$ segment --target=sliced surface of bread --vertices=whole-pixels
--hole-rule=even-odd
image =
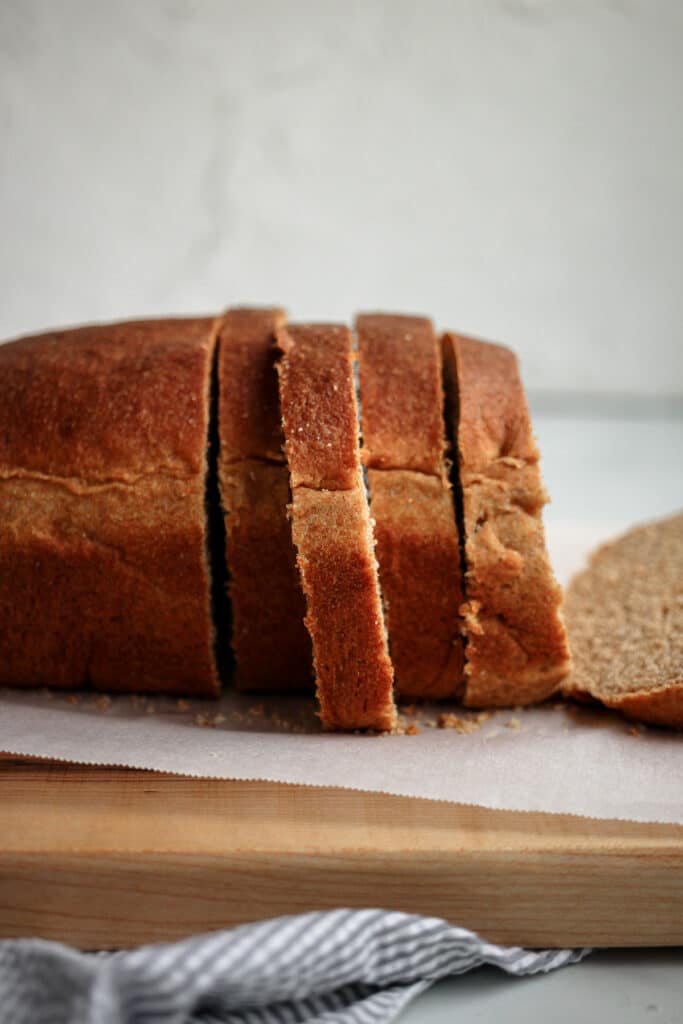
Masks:
[[[636,528],[616,540],[601,547],[593,554],[588,567],[571,580],[566,599],[566,615],[573,658],[573,670],[562,685],[565,695],[581,698],[589,697],[632,717],[643,721],[683,728],[683,513]]]
[[[464,538],[465,574],[466,686],[464,704],[474,707],[524,705],[549,697],[569,670],[570,658],[565,628],[561,615],[561,591],[555,580],[547,557],[541,512],[547,498],[541,482],[538,451],[533,435],[525,396],[514,354],[506,348],[449,333],[442,338],[447,389],[449,429],[456,440]]]
[[[236,665],[235,684],[239,689],[251,691],[302,690],[312,688],[312,654],[310,637],[304,625],[305,605],[287,511],[289,500],[289,474],[284,455],[273,340],[275,330],[285,322],[284,312],[278,309],[244,309],[229,310],[223,319],[219,339],[218,373],[219,393],[219,476],[221,500],[224,514],[232,625],[232,643]]]
[[[380,580],[397,691],[405,698],[457,696],[462,691],[464,662],[461,618],[459,612],[462,600],[459,538],[445,452],[440,345],[428,318],[366,313],[356,318],[363,445],[362,457],[368,471],[371,511],[375,524]]]
[[[219,686],[214,660],[205,505],[211,365],[218,323],[211,319],[181,319],[93,326],[24,338],[0,347],[0,619],[0,685],[74,687],[88,685],[101,690],[216,695]]]
[[[350,330],[337,325],[303,325],[279,328],[276,335],[280,356],[278,367],[282,421],[292,490],[292,530],[307,605],[306,624],[311,637],[321,719],[325,728],[389,730],[395,725],[396,713],[392,695],[393,671],[389,657],[381,604],[370,516],[362,478],[353,369],[353,348]]]

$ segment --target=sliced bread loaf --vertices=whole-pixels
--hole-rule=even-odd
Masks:
[[[445,455],[441,350],[430,320],[417,317],[374,314],[358,316],[357,325],[363,461],[368,468],[368,480],[377,546],[380,581],[397,690],[404,698],[458,696],[463,686],[463,645],[459,612],[462,601],[459,538]]]
[[[569,668],[570,661],[565,628],[560,614],[561,594],[547,558],[541,512],[547,498],[541,482],[538,451],[533,435],[525,396],[514,354],[507,348],[447,333],[443,340],[445,376],[449,400],[447,416],[456,447],[461,492],[465,569],[466,686],[464,704],[475,707],[521,705],[541,700],[553,693]]]
[[[640,720],[683,728],[683,512],[675,516],[634,529],[615,541],[603,546],[592,556],[589,566],[572,580],[566,597],[566,615],[573,658],[573,670],[563,684],[563,692],[568,696],[592,698]]]
[[[219,396],[219,473],[221,500],[225,518],[226,550],[232,618],[232,642],[236,666],[235,683],[239,689],[253,691],[305,690],[312,686],[312,654],[310,637],[304,625],[305,606],[287,512],[289,500],[289,474],[284,455],[273,342],[275,329],[285,323],[284,312],[278,309],[234,309],[225,314],[220,331],[218,368]]]
[[[326,728],[353,729],[367,727],[385,731],[395,725],[396,715],[392,694],[393,676],[382,612],[370,516],[362,480],[353,371],[352,336],[348,329],[340,326],[312,325],[280,328],[276,336],[281,357],[278,364],[282,420],[292,493],[292,531],[307,605],[306,624],[311,636],[321,719]]]
[[[213,650],[205,502],[211,364],[218,323],[210,319],[135,322],[87,327],[25,338],[0,348],[0,685],[74,687],[89,685],[98,689],[212,695],[219,689]]]

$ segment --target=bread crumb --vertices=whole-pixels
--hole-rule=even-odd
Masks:
[[[249,714],[258,718],[264,717],[265,712],[264,703],[252,705],[249,709]]]
[[[199,713],[195,715],[194,720],[197,725],[201,727],[208,727],[210,724],[209,717],[204,713]]]
[[[640,737],[646,730],[646,726],[641,723],[637,723],[628,728],[628,734],[633,736]]]
[[[475,719],[462,718],[451,712],[439,714],[437,720],[438,728],[443,729],[452,729],[461,734],[468,734],[474,732],[479,728],[479,722]]]
[[[42,687],[39,692],[41,696],[45,699],[49,700],[53,698],[53,694],[52,691],[45,687]]]
[[[80,694],[72,693],[67,696],[67,700],[69,704],[74,705],[78,705],[80,702]]]
[[[222,724],[226,721],[226,717],[223,713],[219,713],[214,714],[212,721],[214,725]]]
[[[184,699],[178,699],[176,703],[177,709],[183,712],[188,711],[190,706],[188,701]]]
[[[482,711],[476,714],[475,718],[478,723],[482,724],[491,719],[492,715],[492,712],[487,710],[488,711]]]
[[[111,704],[111,698],[107,695],[100,695],[95,701],[95,706],[98,710],[103,712],[107,710]]]
[[[401,709],[402,713],[408,716],[416,716],[417,711],[416,705],[413,703],[402,708]]]
[[[516,717],[511,717],[507,722],[506,720],[505,726],[510,729],[516,730],[520,730],[521,726],[520,720]]]
[[[390,730],[378,735],[393,735],[397,736],[410,735],[416,735],[420,733],[419,725],[415,722],[408,722],[406,718],[403,714],[399,714],[396,725]]]
[[[155,713],[155,706],[153,703],[149,703],[146,708],[146,713],[150,715]]]

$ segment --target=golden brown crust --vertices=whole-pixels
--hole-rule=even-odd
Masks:
[[[528,410],[515,356],[508,349],[448,333],[443,340],[446,376],[457,419],[458,454],[464,518],[466,569],[464,614],[467,642],[465,704],[476,707],[523,704],[541,700],[553,693],[568,670],[570,662],[566,633],[560,613],[561,591],[553,577],[546,553],[544,533],[540,514],[546,499],[538,467],[539,452],[534,442]]]
[[[451,493],[440,478],[410,471],[369,469],[368,473],[372,514],[374,518],[380,580],[397,690],[405,698],[439,698],[459,695],[462,689],[464,660],[459,609],[462,599],[460,584],[460,556]]]
[[[276,336],[282,356],[278,366],[284,433],[292,487],[292,530],[307,606],[306,625],[311,636],[321,718],[326,728],[391,728],[397,719],[392,695],[393,677],[382,613],[369,512],[362,481],[359,452],[351,333],[344,327],[308,326],[282,328]]]
[[[368,512],[365,496],[359,488],[343,491],[318,491],[298,486],[293,493],[292,526],[308,609],[306,624],[312,638],[321,720],[327,729],[372,728],[378,730],[392,729],[396,719],[392,696],[392,668],[387,649],[377,584],[376,567],[368,531]]]
[[[657,691],[626,694],[619,698],[605,699],[604,703],[608,706],[621,711],[628,717],[653,724],[662,725],[683,729],[683,678]]]
[[[218,378],[219,382],[219,478],[226,533],[226,552],[232,613],[232,642],[236,663],[236,684],[241,690],[272,691],[308,689],[312,686],[312,655],[310,638],[303,623],[305,607],[287,513],[289,498],[289,477],[284,455],[275,364],[274,331],[286,321],[280,309],[238,309],[228,311],[223,320],[219,338]]]
[[[285,357],[279,362],[281,415],[285,438],[285,451],[290,470],[292,487],[305,486],[317,489],[343,490],[356,487],[360,463],[356,404],[353,377],[353,352],[348,328],[335,325],[297,325],[279,329],[276,334],[278,347]]]
[[[235,683],[240,690],[273,692],[311,689],[313,684],[311,639],[304,625],[305,605],[287,511],[289,499],[289,476],[286,464],[267,463],[257,460],[244,460],[221,468],[221,493],[226,513],[226,545],[230,574],[229,591],[232,608],[232,641],[237,667]]]
[[[73,478],[76,486],[107,481],[133,482],[152,473],[189,477],[204,472],[207,417],[206,401],[214,321],[205,318],[137,321],[64,330],[23,338],[0,347],[0,476]]]
[[[262,458],[284,463],[282,430],[279,407],[277,373],[275,368],[274,331],[285,323],[285,312],[278,308],[238,308],[229,310],[223,318],[219,335],[219,383],[220,460],[222,465],[248,458]]]
[[[0,642],[1,685],[77,687],[88,683],[97,689],[214,695],[219,687],[214,664],[204,510],[210,366],[215,333],[211,319],[107,325],[52,333],[0,347],[0,616],[4,625]]]
[[[442,476],[444,454],[443,395],[439,344],[430,321],[426,318],[381,314],[364,314],[357,317],[359,375],[362,406],[363,462],[371,468],[412,470]]]

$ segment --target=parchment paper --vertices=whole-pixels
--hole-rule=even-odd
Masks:
[[[673,731],[635,726],[615,713],[559,703],[533,709],[500,711],[487,718],[446,704],[403,709],[405,725],[417,731],[412,736],[322,735],[311,702],[301,698],[268,699],[228,694],[219,703],[43,692],[24,693],[0,690],[0,750],[16,754],[47,757],[82,763],[134,767],[205,777],[251,779],[362,789],[504,809],[580,814],[585,816],[683,824],[683,736]],[[559,524],[548,527],[550,550],[559,578],[564,582],[594,544],[615,534],[624,524]]]

